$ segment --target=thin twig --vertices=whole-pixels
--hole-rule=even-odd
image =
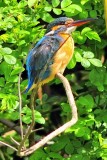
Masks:
[[[19,147],[20,143],[16,141],[13,137],[10,137],[13,142],[17,145],[18,145]]]
[[[28,129],[24,137],[19,146],[17,154],[20,155],[21,150],[26,140],[29,136],[34,126],[35,121],[34,116],[34,107],[35,95],[36,93],[34,88],[32,91],[31,97],[31,101],[30,106],[32,113],[32,121],[29,128]]]
[[[22,141],[23,139],[23,130],[22,117],[22,101],[21,92],[20,88],[21,76],[22,73],[19,74],[18,84],[18,88],[19,102],[19,111],[20,123],[21,137]]]
[[[44,127],[43,127],[36,129],[32,130],[32,132],[31,133],[39,131],[44,129]]]
[[[17,151],[17,149],[9,144],[8,144],[4,142],[0,141],[0,144],[2,144],[16,151]]]
[[[0,149],[0,156],[2,160],[6,160],[2,151]]]
[[[70,85],[68,81],[62,74],[58,73],[57,76],[62,82],[64,86],[68,99],[68,101],[70,105],[72,112],[72,118],[69,122],[65,123],[65,124],[54,131],[45,137],[40,141],[39,142],[28,149],[22,152],[21,151],[19,155],[22,156],[26,156],[32,153],[36,150],[41,147],[48,142],[53,138],[55,137],[66,130],[68,128],[74,125],[77,121],[78,120],[77,109],[73,95],[71,89]]]
[[[16,124],[9,120],[5,119],[1,118],[3,119],[0,119],[0,123],[1,123],[7,126],[10,130],[14,130],[19,134],[21,135],[21,131],[20,126],[17,126]],[[25,133],[25,130],[22,131]]]

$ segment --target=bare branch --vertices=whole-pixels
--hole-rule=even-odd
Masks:
[[[23,139],[23,131],[22,118],[22,114],[21,116],[22,112],[22,100],[20,87],[20,83],[21,75],[22,73],[19,74],[18,84],[18,88],[19,102],[19,111],[20,123],[21,137],[22,141]]]
[[[24,137],[19,146],[17,154],[20,155],[21,150],[26,140],[29,136],[32,131],[33,128],[35,123],[34,114],[34,109],[35,97],[36,93],[34,88],[32,91],[31,97],[30,106],[32,113],[32,121],[29,128],[28,129]]]
[[[31,133],[39,131],[44,129],[44,127],[43,127],[36,129],[32,130],[32,132]]]
[[[66,130],[68,128],[74,125],[77,121],[78,120],[77,109],[73,95],[71,89],[70,85],[68,81],[62,74],[58,73],[57,76],[62,82],[64,86],[68,99],[72,112],[72,119],[68,122],[66,123],[62,126],[57,129],[45,137],[40,141],[39,142],[28,149],[22,152],[19,152],[19,155],[22,156],[26,156],[32,153],[36,150],[41,147],[48,142],[53,138],[55,137]]]
[[[8,144],[4,142],[0,141],[0,145],[1,144],[10,148],[16,151],[17,151],[17,149],[9,144]]]
[[[17,145],[20,145],[20,143],[16,141],[13,137],[10,137],[13,142]]]
[[[21,135],[21,131],[20,127],[16,125],[16,124],[9,120],[5,119],[0,119],[0,123],[1,123],[5,125],[11,129],[9,130],[14,130],[19,134]],[[25,130],[22,131],[25,133]]]
[[[74,98],[71,88],[71,87],[68,80],[67,81],[67,77],[66,79],[61,73],[58,73],[57,76],[61,81],[63,83],[64,89],[65,89],[68,100],[72,113],[72,120],[73,118],[76,119],[77,122],[78,119],[77,109]]]
[[[0,156],[2,160],[6,160],[2,151],[0,149]]]

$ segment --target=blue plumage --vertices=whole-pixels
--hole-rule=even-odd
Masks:
[[[34,55],[36,52],[35,53],[36,50],[41,44],[45,38],[45,37],[41,38],[40,40],[30,52],[29,52],[26,63],[26,68],[28,72],[28,86],[25,92],[29,92],[28,91],[31,87],[32,86],[35,79],[35,73],[33,72],[34,68],[33,69],[34,64],[34,60],[33,59]]]
[[[61,18],[58,18],[54,21],[49,24],[48,24],[46,32],[46,34],[35,46],[29,53],[27,59],[26,66],[28,73],[28,86],[25,92],[26,92],[32,87],[33,83],[39,84],[38,83],[40,82],[47,83],[48,80],[53,80],[51,79],[55,77],[55,75],[58,71],[62,71],[63,72],[66,66],[71,58],[73,53],[74,45],[72,38],[70,39],[69,40],[70,34],[70,33],[76,29],[76,26],[80,26],[93,20],[95,19],[91,19],[79,20],[75,21],[71,18],[63,17],[59,17]],[[64,53],[66,52],[67,57],[60,57],[61,53],[59,54],[57,51],[62,47],[62,49],[59,51]],[[58,59],[61,59],[61,62],[62,64],[59,63]],[[68,44],[63,46],[64,42]],[[56,67],[55,73],[54,70],[55,68],[53,67]],[[68,45],[68,49],[67,51],[67,47]],[[58,56],[54,56],[58,54]],[[62,37],[61,35],[62,33]]]
[[[59,49],[60,43],[62,40],[62,38],[56,34],[53,36],[44,36],[35,46],[29,53],[27,58],[26,67],[26,68],[28,72],[28,86],[25,92],[29,92],[27,91],[32,87],[33,83],[36,83],[40,81],[45,79],[50,76],[51,72],[51,66],[53,63],[53,57],[57,50]]]

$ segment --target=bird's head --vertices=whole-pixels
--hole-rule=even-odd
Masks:
[[[80,20],[76,20],[75,22],[72,18],[62,17],[61,17],[54,20],[54,21],[49,24],[48,24],[46,32],[48,35],[53,34],[57,31],[60,32],[64,32],[69,33],[73,32],[76,28],[78,26],[80,26],[96,19],[91,18]]]

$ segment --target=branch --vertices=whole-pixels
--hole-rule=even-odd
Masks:
[[[32,131],[32,130],[34,126],[35,121],[34,116],[34,107],[35,101],[35,97],[36,93],[34,88],[31,95],[31,99],[30,103],[31,101],[30,106],[32,113],[32,121],[29,128],[28,129],[24,137],[19,146],[17,154],[20,155],[21,150],[26,140],[29,136]]]
[[[65,124],[54,131],[45,137],[40,141],[39,142],[28,149],[24,151],[20,152],[19,153],[20,156],[26,156],[32,153],[36,150],[41,147],[53,138],[55,137],[66,130],[68,128],[72,126],[77,122],[78,118],[77,113],[77,109],[73,95],[71,89],[70,85],[68,81],[62,74],[58,73],[57,76],[62,82],[64,86],[68,99],[72,112],[72,118],[69,122],[65,123]]]
[[[16,124],[6,119],[0,119],[0,123],[4,124],[5,125],[11,129],[9,130],[14,130],[19,134],[21,135],[21,130],[19,126],[16,126]],[[25,130],[22,131],[25,133]]]
[[[2,160],[6,160],[2,151],[0,149],[0,156]]]
[[[0,145],[1,144],[10,148],[14,150],[15,151],[17,151],[17,149],[9,144],[8,144],[4,142],[0,141]]]
[[[22,118],[22,100],[20,86],[20,82],[22,71],[19,75],[18,84],[18,88],[19,102],[19,112],[20,124],[21,136],[22,141],[23,139],[23,131]]]
[[[13,137],[10,137],[13,142],[17,145],[20,145],[20,143],[16,141]]]

